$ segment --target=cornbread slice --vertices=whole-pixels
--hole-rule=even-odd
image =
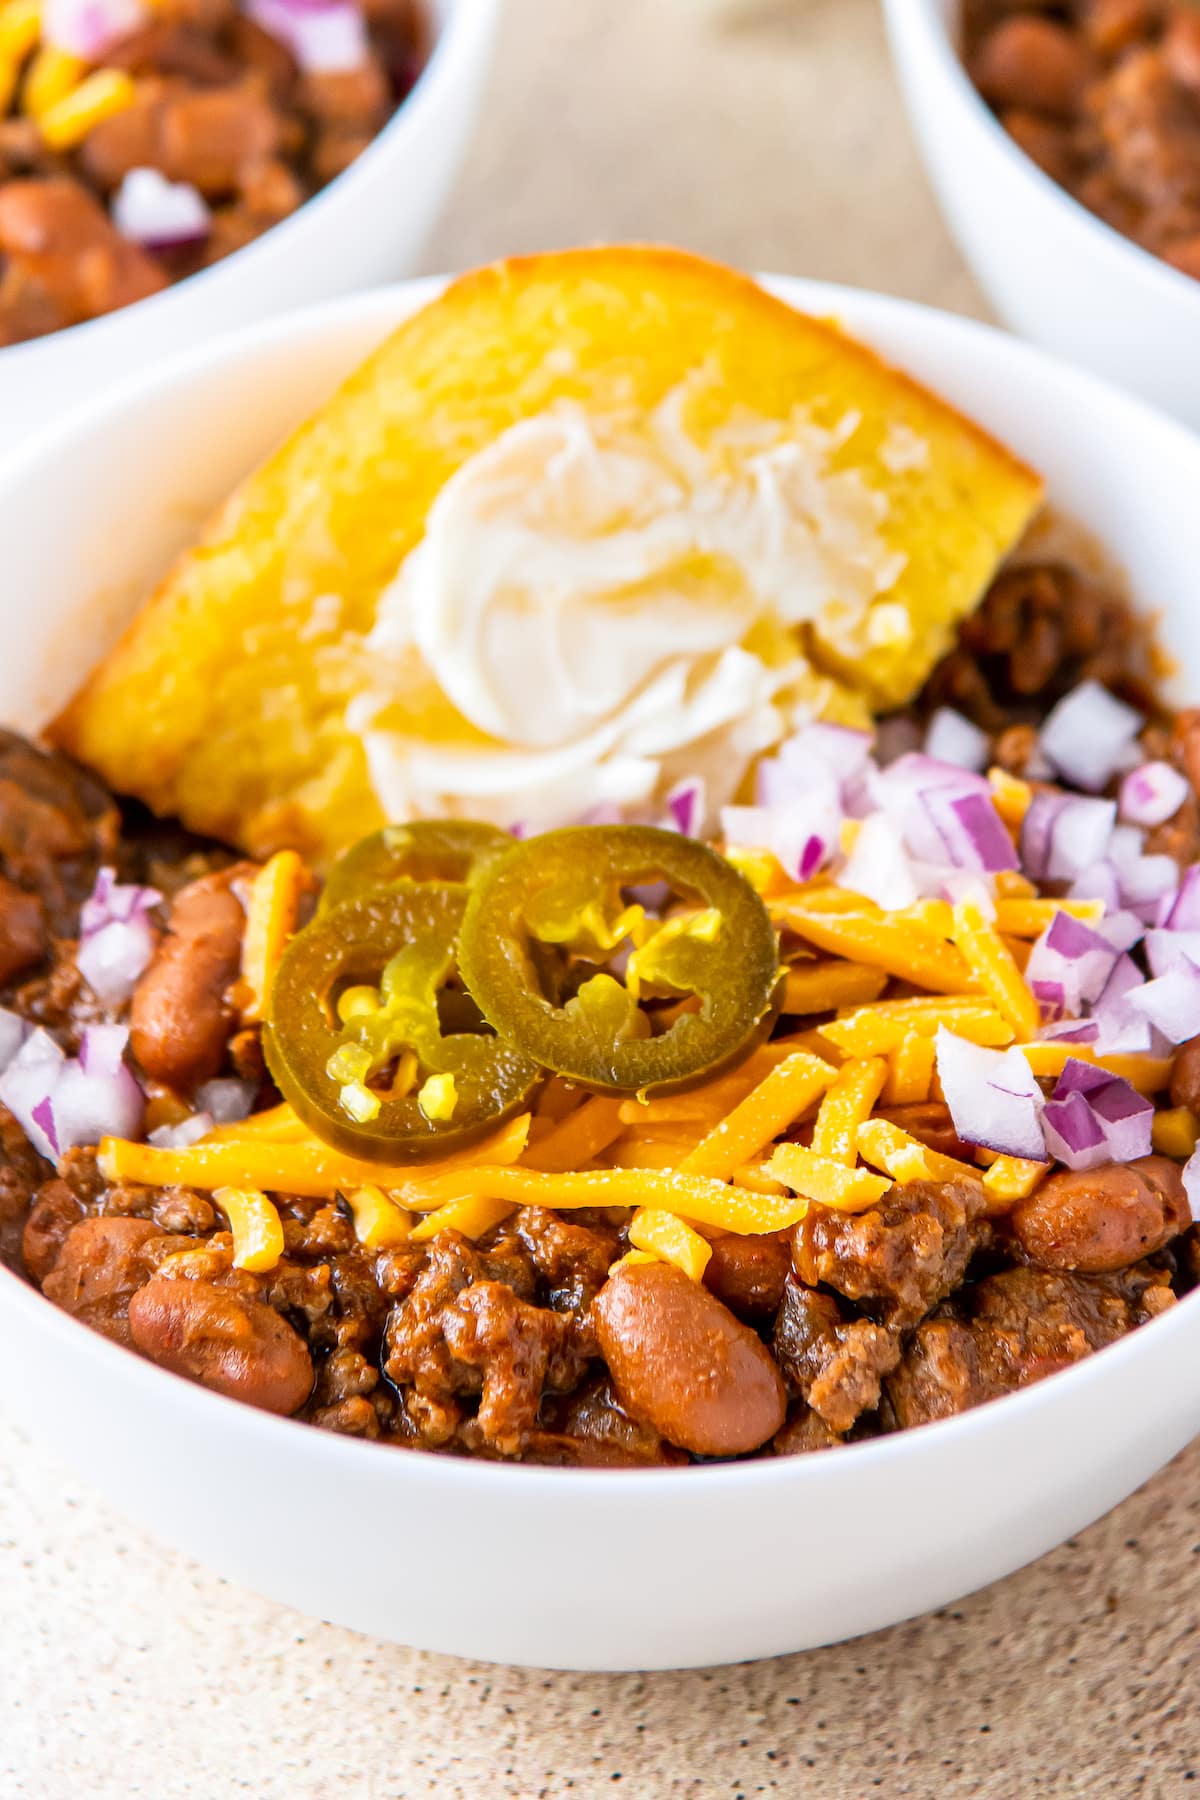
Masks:
[[[596,420],[647,420],[676,396],[691,443],[726,468],[772,444],[814,439],[822,448],[816,514],[834,485],[869,517],[862,539],[838,547],[845,569],[866,563],[877,586],[853,602],[832,583],[815,614],[779,633],[815,673],[814,687],[871,711],[903,705],[916,690],[1041,502],[1039,478],[973,423],[830,324],[801,314],[737,273],[674,250],[614,247],[516,259],[465,276],[403,325],[273,457],[241,484],[53,726],[50,736],[119,789],[257,856],[291,845],[320,863],[383,821],[360,731],[347,721],[347,707],[378,684],[378,658],[368,642],[384,592],[425,532],[431,507],[455,472],[517,423],[568,405]],[[489,752],[497,741],[459,713],[432,681],[417,676],[394,695],[387,721],[400,740]]]

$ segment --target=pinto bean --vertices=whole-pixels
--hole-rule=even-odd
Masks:
[[[712,1253],[703,1276],[705,1285],[738,1317],[749,1319],[768,1319],[778,1310],[791,1268],[790,1243],[785,1239],[767,1236],[746,1237],[731,1234],[713,1241]]]
[[[280,144],[280,118],[257,83],[246,82],[233,86],[195,91],[178,84],[148,82],[131,106],[96,125],[88,134],[80,153],[88,175],[102,187],[116,187],[131,168],[142,166],[158,167],[169,179],[190,182],[210,197],[234,192],[242,168],[274,156]]]
[[[781,1428],[786,1414],[786,1394],[779,1370],[758,1337],[705,1288],[668,1263],[626,1265],[610,1276],[591,1309],[597,1336],[621,1404],[632,1414],[649,1422],[670,1442],[698,1454],[722,1457],[757,1449]]]
[[[67,177],[13,181],[0,186],[0,261],[5,257],[54,303],[66,324],[81,322],[151,295],[167,285],[167,278],[150,257],[118,233],[97,201],[77,182]]]
[[[135,1346],[151,1359],[174,1372],[260,1409],[286,1415],[296,1412],[310,1395],[314,1373],[309,1351],[294,1329],[271,1307],[200,1280],[157,1277],[138,1289],[129,1305],[129,1322]]]
[[[83,1219],[68,1231],[53,1267],[42,1281],[42,1293],[58,1306],[102,1334],[127,1345],[131,1342],[128,1305],[135,1291],[148,1280],[152,1270],[142,1251],[150,1238],[162,1238],[162,1231],[148,1220],[131,1217],[100,1217]]]
[[[1042,1269],[1100,1274],[1121,1270],[1158,1250],[1190,1224],[1190,1209],[1178,1166],[1167,1158],[1151,1155],[1123,1167],[1114,1165],[1081,1172],[1062,1171],[1048,1178],[1030,1198],[1020,1203],[1009,1216],[1008,1227],[1029,1262]]]
[[[1174,1106],[1185,1106],[1200,1113],[1200,1035],[1183,1044],[1176,1053],[1172,1069],[1170,1085],[1170,1098]]]
[[[206,876],[181,889],[172,901],[168,929],[135,990],[131,1010],[131,1046],[145,1074],[171,1088],[187,1091],[219,1071],[234,1021],[226,993],[238,972],[245,915],[230,882],[247,871],[244,864]]]
[[[1058,117],[1071,116],[1088,73],[1088,56],[1078,36],[1050,20],[1020,14],[999,23],[982,42],[974,58],[972,71],[977,87],[992,104],[1000,108],[1014,107]]]
[[[22,1263],[31,1278],[41,1284],[53,1269],[62,1250],[66,1235],[84,1218],[84,1206],[67,1182],[56,1178],[40,1186],[24,1224],[21,1243]]]
[[[48,942],[44,906],[39,897],[0,877],[0,982],[6,982],[15,974],[41,960],[48,950]]]

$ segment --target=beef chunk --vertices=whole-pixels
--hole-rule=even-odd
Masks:
[[[852,1301],[868,1303],[885,1324],[896,1327],[914,1324],[961,1282],[973,1255],[991,1241],[991,1228],[985,1217],[985,1197],[981,1184],[965,1181],[949,1183],[919,1182],[891,1188],[877,1208],[851,1215],[814,1204],[793,1233],[793,1261],[800,1280],[809,1286],[824,1284]]]
[[[1032,1269],[1011,1269],[986,1278],[947,1316],[927,1320],[917,1328],[898,1368],[887,1380],[887,1395],[900,1428],[945,1418],[1046,1377],[1114,1341],[1174,1303],[1166,1272],[1147,1263],[1117,1274],[1099,1275],[1053,1274]]]
[[[863,1412],[872,1410],[879,1404],[882,1377],[893,1371],[900,1358],[899,1334],[865,1319],[848,1318],[832,1296],[792,1282],[788,1283],[776,1321],[772,1349],[788,1384],[836,1434],[845,1434]]]

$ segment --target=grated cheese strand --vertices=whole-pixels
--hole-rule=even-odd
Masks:
[[[767,1173],[796,1192],[807,1211],[808,1202],[816,1202],[839,1211],[860,1212],[873,1206],[891,1186],[890,1181],[861,1168],[852,1168],[794,1144],[779,1145],[766,1165]]]
[[[628,1227],[629,1242],[635,1249],[650,1253],[659,1259],[673,1264],[696,1281],[701,1280],[712,1253],[710,1244],[684,1220],[675,1214],[657,1208],[639,1207]]]
[[[249,898],[243,939],[240,1014],[244,1023],[260,1022],[266,1017],[273,980],[285,947],[297,928],[300,903],[308,881],[303,863],[295,851],[283,850],[271,857],[254,878]]]
[[[813,1132],[812,1149],[816,1154],[853,1167],[857,1159],[857,1129],[870,1115],[888,1077],[888,1066],[881,1058],[850,1061],[844,1065],[822,1100]]]
[[[814,1105],[835,1077],[831,1066],[806,1052],[796,1052],[776,1068],[686,1156],[680,1166],[681,1173],[702,1175],[728,1179],[740,1164],[747,1163]]]
[[[962,953],[980,987],[1011,1026],[1016,1036],[1029,1040],[1036,1037],[1041,1025],[1041,1014],[1038,1001],[1025,982],[1013,956],[996,929],[984,916],[977,902],[962,899],[953,909],[952,935],[955,945]]]
[[[786,904],[776,909],[782,919],[795,933],[825,952],[885,970],[888,974],[943,994],[961,995],[975,988],[969,967],[957,949],[920,925],[909,920],[860,912],[833,915],[816,913],[801,906]]]
[[[275,1205],[260,1191],[225,1185],[212,1191],[213,1202],[228,1218],[234,1248],[233,1267],[251,1272],[265,1272],[276,1266],[285,1248],[282,1225]]]
[[[827,960],[789,967],[785,973],[782,1012],[786,1015],[803,1015],[821,1013],[876,1000],[886,987],[889,978],[884,970],[841,960]]]
[[[514,1202],[470,1194],[449,1202],[422,1218],[413,1228],[410,1234],[410,1242],[428,1241],[443,1230],[452,1229],[473,1240],[485,1235],[514,1210]]]
[[[858,1133],[858,1148],[865,1161],[884,1171],[896,1181],[905,1183],[922,1180],[949,1181],[968,1179],[978,1181],[982,1172],[975,1166],[935,1151],[894,1124],[882,1119],[872,1119],[860,1127]]]
[[[931,1092],[936,1056],[936,1041],[933,1037],[911,1030],[890,1057],[884,1097],[887,1104],[896,1106],[919,1103],[928,1100]]]

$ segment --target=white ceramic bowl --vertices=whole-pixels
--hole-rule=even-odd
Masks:
[[[436,34],[430,59],[414,90],[366,151],[340,176],[294,214],[248,246],[176,286],[114,314],[0,352],[0,454],[82,401],[205,339],[291,307],[410,275],[444,202],[464,150],[482,92],[500,0],[424,0]]]
[[[961,0],[884,0],[895,64],[926,167],[962,251],[1000,318],[1036,343],[1094,369],[1200,428],[1200,283],[1176,271],[1102,222],[1048,177],[1010,139],[971,84],[958,57],[956,28]]]
[[[697,1665],[783,1653],[864,1632],[947,1602],[1033,1559],[1114,1505],[1200,1430],[1200,1298],[1190,1298],[1120,1343],[1046,1382],[945,1424],[807,1458],[668,1470],[587,1472],[451,1460],[353,1441],[253,1411],[176,1378],[92,1333],[0,1270],[0,1365],[16,1416],[129,1513],[227,1576],[310,1613],[410,1645],[510,1662],[607,1669]],[[426,283],[324,305],[210,345],[94,405],[0,471],[0,541],[5,545],[0,720],[35,727],[127,616],[166,557],[201,514],[431,289]],[[798,282],[776,283],[784,297],[845,324],[978,418],[1046,472],[1055,501],[1105,539],[1146,605],[1162,609],[1167,638],[1200,686],[1200,616],[1194,606],[1194,570],[1200,563],[1200,441],[1139,403],[995,331],[889,299]]]

